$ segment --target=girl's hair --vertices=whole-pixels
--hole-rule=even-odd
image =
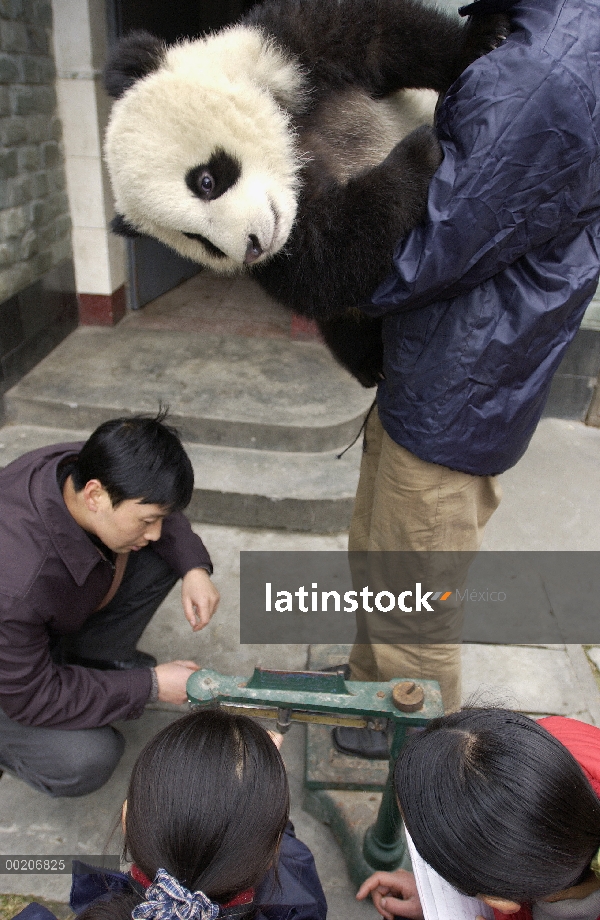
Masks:
[[[405,824],[419,853],[444,879],[468,895],[484,894],[529,903],[569,887],[581,877],[600,844],[600,802],[576,760],[560,742],[533,720],[519,713],[498,709],[467,709],[433,721],[412,739],[401,752],[395,767],[395,785]]]
[[[213,901],[225,904],[243,890],[256,886],[275,862],[289,812],[289,793],[286,772],[279,752],[265,730],[250,718],[215,709],[195,711],[172,723],[156,735],[141,752],[134,766],[128,788],[124,853],[151,881],[161,867],[190,891],[201,890]],[[128,918],[140,897],[121,894],[107,903],[90,906],[81,916],[91,920]]]

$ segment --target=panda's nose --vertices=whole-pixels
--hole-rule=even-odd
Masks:
[[[253,264],[263,253],[263,249],[258,239],[255,235],[249,235],[248,242],[244,262],[246,264]]]

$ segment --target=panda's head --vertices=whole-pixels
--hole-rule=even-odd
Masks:
[[[289,112],[302,107],[303,81],[300,69],[256,29],[238,25],[202,39],[189,41],[167,48],[147,33],[137,33],[118,44],[106,70],[106,86],[115,99],[106,135],[105,156],[113,188],[117,215],[112,229],[126,235],[145,234],[153,236],[186,257],[221,272],[230,272],[269,258],[286,244],[296,213],[300,162]]]

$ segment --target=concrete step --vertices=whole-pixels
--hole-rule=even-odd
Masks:
[[[193,522],[321,533],[340,532],[348,528],[357,483],[361,452],[360,441],[339,460],[334,450],[315,453],[302,452],[264,451],[252,449],[202,445],[189,442],[185,444],[196,474],[194,494],[186,513]],[[48,444],[84,440],[88,437],[92,429],[71,429],[15,424],[0,426],[0,467],[4,467],[26,452]]]
[[[13,424],[91,430],[109,417],[138,412],[155,412],[160,402],[170,405],[172,419],[186,442],[223,447],[292,452],[327,452],[344,447],[353,439],[375,394],[364,389],[336,364],[323,344],[277,339],[118,327],[114,328],[79,327],[5,395],[6,419]]]

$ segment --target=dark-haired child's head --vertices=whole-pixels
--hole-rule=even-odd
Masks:
[[[288,818],[289,796],[286,772],[279,752],[266,731],[250,718],[217,710],[194,712],[172,723],[156,735],[141,752],[133,769],[128,791],[125,821],[125,847],[128,855],[147,877],[153,880],[158,869],[163,868],[189,890],[201,890],[213,901],[225,903],[242,891],[256,886],[276,860],[278,848]]]
[[[402,751],[395,766],[395,786],[406,826],[420,855],[445,879],[464,893],[519,902],[532,902],[573,886],[583,876],[600,844],[600,801],[571,753],[543,727],[522,714],[500,709],[467,709],[430,722]]]
[[[99,481],[108,494],[114,508],[126,500],[136,500],[142,504],[156,505],[169,512],[183,509],[188,505],[193,491],[194,477],[192,466],[175,429],[165,424],[166,411],[161,411],[156,417],[136,416],[112,419],[99,426],[81,449],[71,475],[75,492],[79,492],[92,480]]]

